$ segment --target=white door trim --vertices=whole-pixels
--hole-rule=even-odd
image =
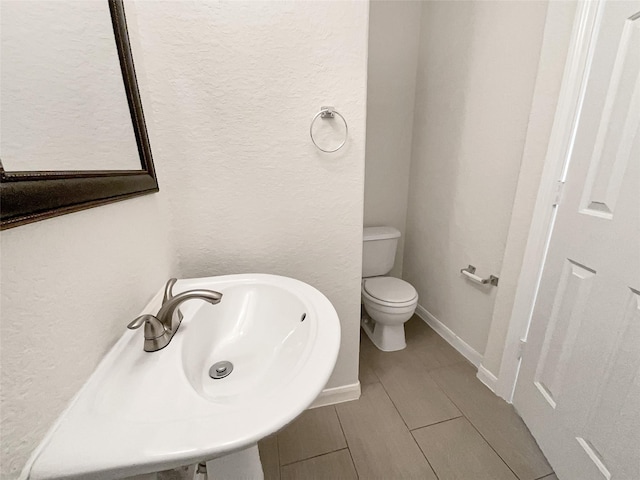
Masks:
[[[586,78],[592,61],[594,40],[596,40],[605,0],[579,2],[576,13],[567,60],[554,121],[550,138],[528,238],[516,292],[498,378],[495,393],[511,403],[519,371],[522,346],[521,341],[526,339],[535,302],[549,241],[556,215],[556,199],[558,192],[558,182],[564,182],[567,167],[586,88]]]

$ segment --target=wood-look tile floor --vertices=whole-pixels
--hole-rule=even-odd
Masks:
[[[266,480],[415,479],[458,480],[557,480],[551,468],[524,424],[512,407],[489,391],[476,377],[476,369],[415,315],[406,325],[407,348],[399,352],[381,352],[361,333],[360,366],[361,398],[356,401],[306,411],[283,430],[259,443],[260,454]]]

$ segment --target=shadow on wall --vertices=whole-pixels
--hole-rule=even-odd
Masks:
[[[468,125],[460,120],[467,110],[467,94],[471,79],[471,64],[467,61],[453,61],[451,50],[466,59],[473,47],[474,33],[473,13],[475,8],[473,2],[436,2],[436,5],[423,6],[421,38],[417,77],[413,142],[408,209],[404,273],[403,277],[418,289],[421,305],[428,306],[430,313],[440,318],[446,309],[444,305],[456,300],[460,286],[458,278],[447,273],[453,250],[462,247],[454,244],[465,224],[465,216],[474,213],[462,211],[455,201],[461,176],[461,157]],[[449,31],[456,32],[454,44],[449,43],[452,37]],[[430,284],[432,278],[437,278],[438,286]]]

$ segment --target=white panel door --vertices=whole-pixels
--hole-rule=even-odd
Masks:
[[[640,0],[607,2],[601,11],[601,22],[587,79],[586,89],[567,173],[563,197],[559,205],[514,396],[514,404],[533,434],[561,480],[640,480]]]

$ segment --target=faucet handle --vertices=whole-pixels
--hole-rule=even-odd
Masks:
[[[173,287],[177,281],[177,278],[170,278],[167,282],[165,286],[163,299],[162,304],[163,305],[168,301],[172,299],[174,296],[172,291]],[[177,322],[180,323],[183,319],[183,314],[177,309]]]
[[[154,316],[149,314],[145,314],[138,317],[128,324],[127,327],[129,329],[136,329],[144,325],[145,327],[144,331],[144,335],[145,339],[151,339],[155,338],[160,337],[165,334],[165,328],[161,322]]]
[[[174,297],[173,296],[172,289],[176,282],[177,282],[177,278],[170,278],[167,282],[164,289],[164,294],[162,303],[163,305],[169,300]]]

